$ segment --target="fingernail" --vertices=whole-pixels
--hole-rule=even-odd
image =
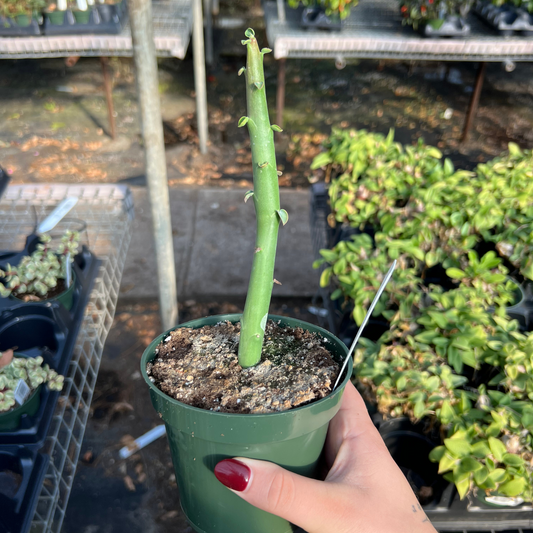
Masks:
[[[225,459],[217,464],[214,470],[215,476],[222,484],[231,489],[240,492],[245,490],[249,482],[251,473],[250,468],[241,462],[234,459]]]

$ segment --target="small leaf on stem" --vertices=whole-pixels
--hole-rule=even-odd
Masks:
[[[272,124],[271,127],[272,130],[276,132],[281,132],[283,131],[281,127],[275,124]]]
[[[243,127],[248,123],[249,119],[249,117],[244,116],[240,118],[238,122],[238,127]]]
[[[248,199],[254,195],[254,191],[252,190],[250,190],[245,193],[244,202],[246,203]]]
[[[282,209],[278,210],[277,209],[277,213],[283,225],[284,225],[288,222],[289,216],[286,210]]]
[[[239,77],[240,76],[246,71],[246,67],[242,67],[238,72]]]

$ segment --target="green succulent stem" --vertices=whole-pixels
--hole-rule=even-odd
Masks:
[[[245,73],[248,119],[247,124],[251,143],[254,188],[253,199],[256,211],[257,229],[255,251],[247,296],[241,324],[241,330],[238,356],[240,365],[244,368],[256,365],[260,360],[265,328],[274,280],[274,269],[280,214],[280,202],[275,153],[274,136],[270,123],[264,83],[263,58],[253,31],[249,29],[246,31],[247,61]]]

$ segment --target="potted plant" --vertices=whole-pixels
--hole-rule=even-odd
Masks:
[[[43,384],[47,385],[50,390],[59,391],[63,388],[64,377],[59,375],[47,365],[43,363],[43,357],[31,357],[15,353],[11,349],[0,353],[0,432],[16,429],[19,425],[21,417],[25,414],[31,416],[38,411],[40,403],[40,389]]]
[[[21,1],[7,0],[0,0],[0,35],[18,35],[39,34],[39,21],[42,9],[45,5],[44,0],[25,0]]]
[[[67,11],[67,0],[57,0],[57,2],[49,2],[44,12],[47,20],[50,24],[54,25],[59,26],[63,25]]]
[[[411,26],[427,37],[461,37],[470,34],[470,25],[464,20],[473,6],[473,0],[402,0],[400,6],[400,11],[403,18],[402,23]]]
[[[271,50],[260,50],[253,30],[247,29],[243,43],[247,48],[247,64],[240,73],[245,73],[248,115],[239,119],[239,127],[247,125],[251,137],[254,189],[246,194],[245,199],[253,199],[257,215],[257,238],[248,294],[243,315],[216,316],[187,323],[164,333],[154,340],[144,353],[141,362],[142,375],[149,386],[154,407],[165,421],[184,512],[197,531],[235,533],[240,531],[268,533],[293,531],[289,522],[251,506],[219,483],[214,474],[215,465],[223,459],[241,456],[272,461],[302,475],[315,476],[329,421],[339,409],[341,396],[351,371],[351,366],[336,390],[331,390],[341,361],[347,356],[346,347],[331,334],[320,328],[290,318],[267,316],[274,280],[273,276],[278,226],[287,222],[288,215],[280,206],[273,134],[281,129],[269,122],[263,67],[263,55]],[[297,387],[291,391],[288,381]]]
[[[32,301],[45,302],[51,299],[57,300],[68,309],[72,308],[74,287],[75,285],[71,265],[77,252],[79,244],[79,233],[67,231],[55,250],[50,248],[51,238],[48,234],[42,235],[35,251],[29,256],[24,256],[18,266],[6,265],[4,269],[0,271],[0,278],[4,279],[0,286],[0,296],[15,298],[27,302]]]
[[[294,9],[298,8],[300,4],[304,6],[301,17],[300,23],[303,28],[310,29],[320,29],[340,31],[342,27],[342,21],[346,19],[349,15],[352,7],[357,6],[359,0],[289,0],[289,6]]]

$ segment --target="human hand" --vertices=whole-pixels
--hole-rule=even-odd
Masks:
[[[345,389],[340,410],[330,423],[325,449],[325,457],[329,471],[324,481],[313,480],[290,472],[272,463],[240,457],[219,462],[215,468],[216,478],[246,501],[263,510],[281,517],[311,533],[436,533],[401,471],[392,458],[370,418],[363,400],[353,385],[349,382]]]

